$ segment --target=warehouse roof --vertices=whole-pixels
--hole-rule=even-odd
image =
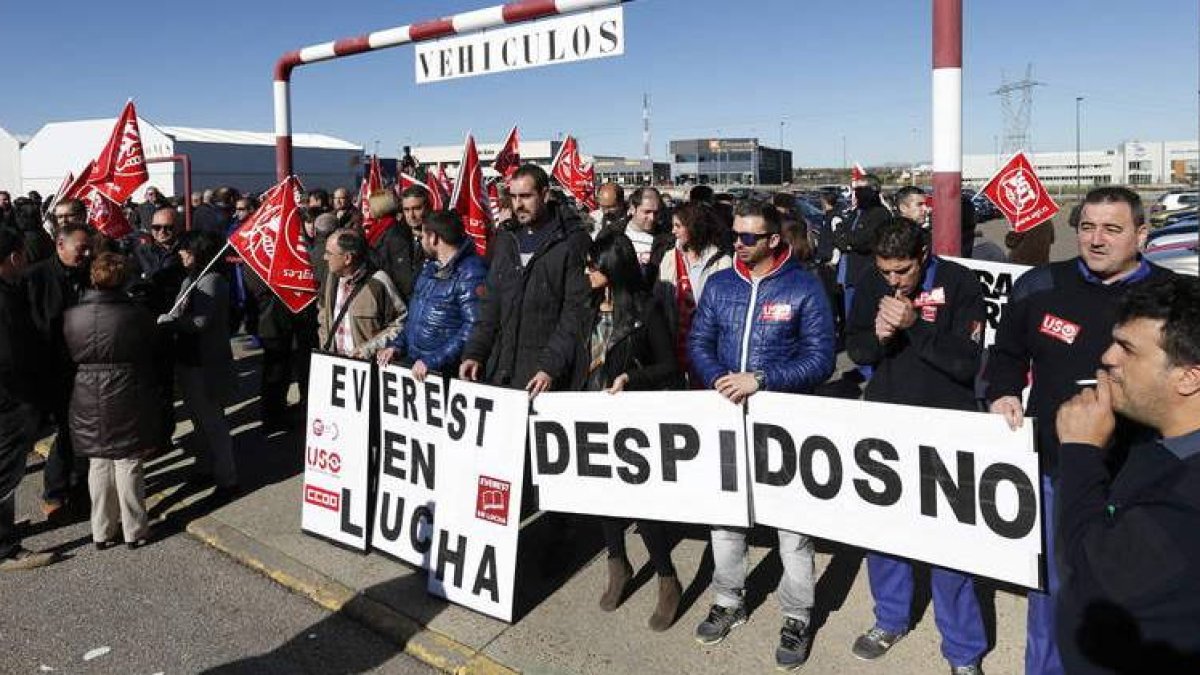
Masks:
[[[143,135],[147,127],[151,127],[176,141],[203,143],[223,143],[241,145],[258,145],[275,146],[275,135],[270,132],[260,132],[161,125],[157,125],[139,116],[139,124],[143,129]],[[116,122],[116,118],[97,119],[47,123],[36,135],[40,135],[57,127],[85,137],[96,137],[101,144]],[[361,151],[362,147],[343,140],[322,134],[298,133],[293,135],[293,146],[299,148],[312,148]]]

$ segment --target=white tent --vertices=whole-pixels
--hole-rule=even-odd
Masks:
[[[271,133],[156,125],[139,116],[139,125],[146,159],[184,154],[190,157],[193,190],[230,186],[249,192],[261,192],[275,183],[275,138]],[[103,147],[115,123],[115,118],[49,123],[42,127],[19,152],[23,191],[37,189],[44,195],[54,194],[67,172],[79,172]],[[362,154],[362,147],[333,137],[317,134],[294,134],[293,165],[303,184],[310,188],[323,187],[331,190],[340,186],[353,187]],[[156,186],[167,196],[182,195],[184,187],[182,167],[176,163],[149,163],[150,179],[146,186]],[[140,189],[134,199],[143,198]]]
[[[22,192],[21,171],[21,145],[20,140],[4,129],[0,127],[0,190],[7,191],[15,197]]]

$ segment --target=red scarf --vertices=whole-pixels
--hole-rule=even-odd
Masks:
[[[696,306],[692,285],[688,271],[688,266],[683,253],[680,249],[675,249],[675,268],[677,277],[675,291],[675,298],[676,312],[678,319],[678,328],[676,336],[676,351],[677,359],[681,372],[690,375],[690,360],[688,356],[687,343]]]

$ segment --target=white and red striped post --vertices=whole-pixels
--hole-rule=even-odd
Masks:
[[[934,252],[939,255],[961,255],[962,101],[962,0],[933,0],[933,23],[932,148],[934,200],[933,227]]]
[[[274,100],[277,179],[281,181],[292,173],[292,153],[290,83],[292,71],[299,66],[407,44],[420,42],[534,20],[550,16],[561,15],[621,4],[631,0],[521,0],[516,2],[458,14],[449,17],[391,28],[362,35],[310,46],[285,53],[277,62],[274,71]]]

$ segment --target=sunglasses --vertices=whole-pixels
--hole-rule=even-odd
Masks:
[[[151,231],[164,232],[173,230],[173,226],[152,225],[150,228]]]
[[[761,240],[770,236],[770,233],[746,233],[735,233],[737,242],[746,247],[750,247],[755,245]]]

